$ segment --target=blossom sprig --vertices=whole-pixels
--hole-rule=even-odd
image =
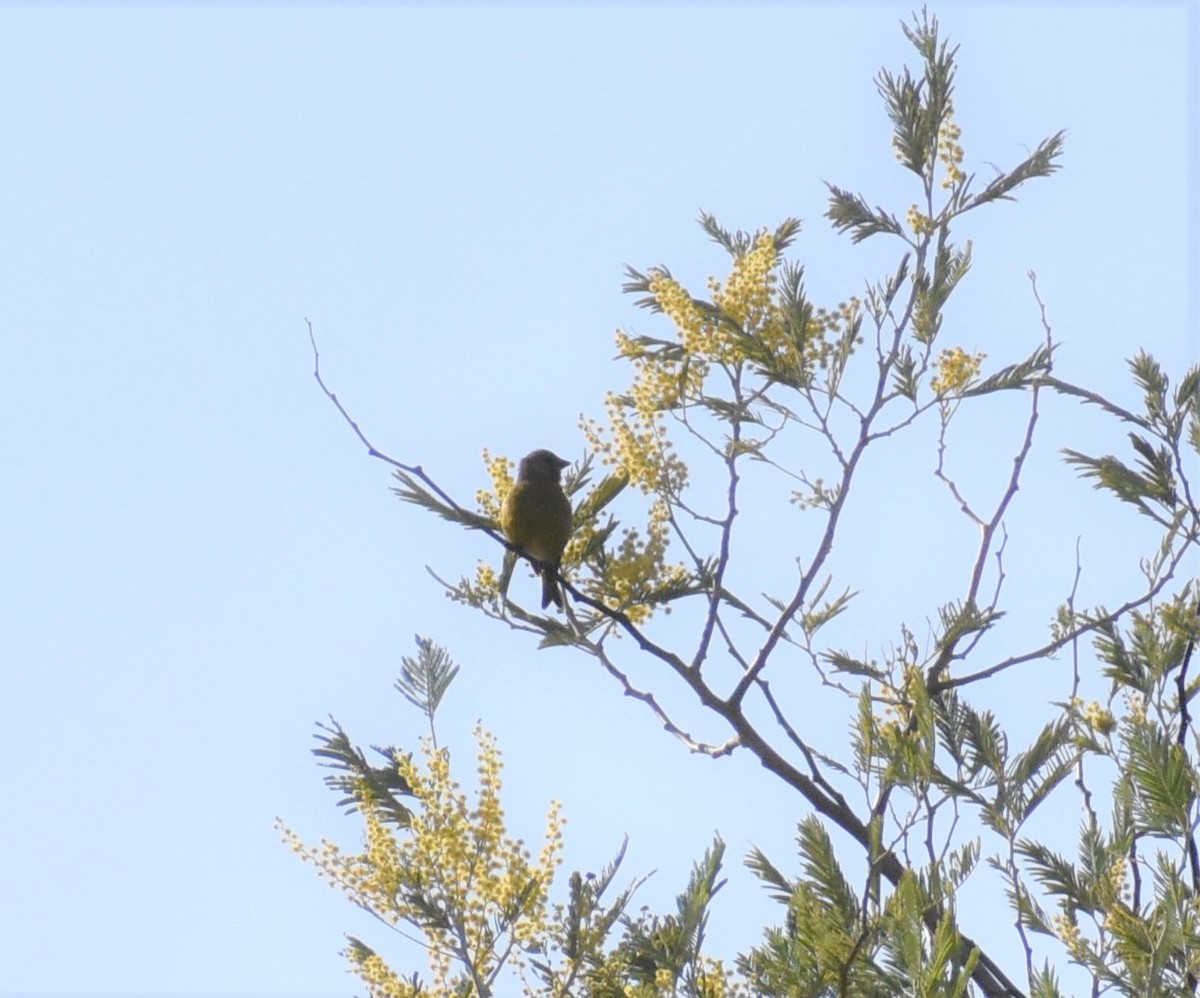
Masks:
[[[449,751],[426,740],[422,745],[422,763],[411,756],[397,757],[397,767],[417,803],[410,826],[398,829],[383,820],[363,787],[359,803],[365,826],[364,851],[348,855],[326,839],[314,848],[306,845],[290,829],[282,829],[286,842],[330,884],[341,887],[353,901],[391,926],[409,926],[425,936],[433,988],[428,994],[448,996],[461,993],[470,980],[493,980],[508,959],[541,948],[553,929],[548,892],[561,859],[563,819],[558,802],[550,802],[545,841],[536,860],[521,841],[507,835],[501,797],[502,758],[493,735],[476,726],[478,788],[473,804],[452,777]],[[404,998],[417,993],[368,947],[352,944],[346,953],[352,967],[374,997]]]
[[[492,455],[486,447],[483,451],[483,458],[492,482],[492,490],[482,489],[476,491],[476,500],[482,512],[498,524],[501,516],[501,508],[504,498],[511,489],[515,480],[514,474],[515,464],[511,459],[500,455]]]
[[[907,211],[906,219],[909,227],[916,236],[921,237],[931,234],[935,227],[934,220],[927,214],[922,212],[916,204],[911,204]]]
[[[936,372],[931,382],[931,387],[938,396],[962,392],[977,377],[986,354],[982,353],[969,354],[959,346],[942,350],[935,364]]]
[[[948,190],[961,186],[967,178],[961,166],[964,158],[964,151],[959,141],[961,137],[961,128],[953,119],[954,108],[953,101],[947,100],[945,114],[938,129],[938,158],[944,168],[945,174],[941,187]]]

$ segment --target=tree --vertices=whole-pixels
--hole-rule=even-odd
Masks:
[[[1154,358],[1141,352],[1129,363],[1142,401],[1135,411],[1058,375],[1053,332],[1030,274],[1042,325],[1036,345],[990,371],[942,329],[946,305],[971,269],[971,246],[951,237],[958,219],[1057,171],[1063,133],[1044,139],[1025,160],[983,184],[967,173],[954,112],[955,50],[939,38],[937,21],[923,14],[904,27],[922,68],[877,77],[893,127],[893,149],[918,191],[905,217],[831,184],[826,218],[855,242],[880,237],[897,244],[895,267],[858,297],[822,308],[806,294],[803,267],[784,257],[801,227],[795,219],[754,233],[730,232],[705,213],[702,228],[731,258],[731,273],[696,296],[663,267],[629,271],[626,289],[668,326],[664,337],[618,333],[618,349],[634,370],[630,388],[606,399],[607,421],[582,424],[594,454],[566,476],[576,513],[562,581],[572,600],[565,618],[533,612],[508,598],[489,563],[446,589],[486,618],[591,657],[689,750],[711,756],[748,752],[813,810],[799,827],[800,875],[756,850],[745,861],[785,908],[785,918],[732,971],[703,953],[706,910],[720,886],[721,842],[698,862],[673,915],[629,916],[630,888],[611,898],[620,858],[591,880],[573,874],[562,909],[549,903],[559,825],[552,808],[547,846],[536,863],[503,837],[495,746],[480,734],[481,795],[474,809],[452,789],[446,755],[428,742],[426,770],[393,748],[374,766],[334,723],[317,750],[337,771],[330,781],[365,819],[367,851],[347,858],[330,846],[306,854],[383,919],[416,927],[430,942],[433,990],[395,974],[371,948],[352,940],[348,954],[375,995],[490,994],[506,960],[523,965],[531,992],[565,995],[1060,995],[1056,962],[1066,958],[1090,974],[1094,994],[1164,995],[1194,992],[1200,967],[1197,743],[1190,724],[1198,587],[1180,574],[1200,535],[1187,462],[1200,448],[1200,368],[1187,371],[1174,388]],[[1049,393],[1090,406],[1125,426],[1131,457],[1062,451],[1083,477],[1141,515],[1159,538],[1117,607],[1082,606],[1072,591],[1048,617],[1049,636],[1007,627],[1006,522],[1037,436],[1040,406]],[[825,628],[853,611],[858,580],[834,572],[832,555],[870,460],[933,425],[937,479],[976,534],[956,597],[937,606],[928,636],[907,625],[876,657],[828,643]],[[1015,746],[987,702],[996,677],[1060,655],[1072,658],[1072,680],[1055,716],[1025,746]],[[424,471],[376,451],[320,377],[318,381],[373,455],[394,466],[399,498],[505,545],[495,523],[514,465],[485,454],[493,484],[470,510]],[[782,554],[801,566],[791,591],[761,595],[739,573],[745,518],[759,508],[777,516],[781,481],[810,541]],[[953,472],[954,426],[1003,397],[1025,402],[1013,450],[988,461],[1009,471],[988,501]],[[999,880],[1025,959],[1009,968],[959,926],[955,897],[983,860]],[[840,759],[810,742],[797,707],[814,686],[844,703],[851,740]],[[441,650],[426,641],[401,678],[402,692],[432,718],[452,674]],[[1064,855],[1028,830],[1036,810],[1075,793],[1082,816],[1077,854]],[[682,686],[726,732],[725,741],[703,741],[663,705],[670,686]],[[1094,656],[1110,686],[1105,702],[1083,702],[1087,658]],[[632,655],[654,663],[653,686],[636,686],[624,664]],[[809,669],[808,690],[778,680],[800,661]]]

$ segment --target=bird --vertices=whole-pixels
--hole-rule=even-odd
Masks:
[[[570,463],[545,448],[531,451],[520,461],[516,481],[504,499],[501,510],[501,527],[507,539],[519,552],[533,561],[535,569],[542,579],[542,609],[547,608],[552,601],[560,609],[564,608],[563,596],[557,581],[562,555],[572,531],[572,506],[560,483],[560,473]],[[511,564],[506,564],[506,577],[511,570]],[[515,560],[510,552],[506,562]]]

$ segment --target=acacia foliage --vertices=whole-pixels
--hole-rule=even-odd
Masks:
[[[618,351],[633,369],[630,387],[607,398],[605,419],[582,424],[593,453],[566,476],[576,515],[562,580],[573,598],[565,619],[527,609],[504,592],[488,563],[446,590],[493,620],[590,657],[689,750],[714,756],[748,752],[812,809],[798,829],[799,873],[756,850],[745,861],[786,909],[759,945],[728,966],[704,954],[706,912],[720,885],[721,842],[700,859],[672,914],[631,917],[614,863],[593,879],[572,875],[561,907],[549,902],[554,862],[514,861],[513,880],[485,916],[463,899],[457,916],[394,863],[395,889],[358,902],[425,933],[434,955],[434,983],[399,977],[358,941],[348,951],[375,994],[491,994],[499,967],[515,961],[532,992],[568,995],[1060,995],[1059,967],[1077,964],[1098,994],[1162,995],[1194,991],[1198,965],[1197,747],[1189,706],[1198,685],[1192,664],[1199,593],[1183,572],[1200,538],[1200,520],[1188,473],[1200,448],[1200,369],[1187,370],[1175,384],[1146,352],[1129,362],[1140,403],[1128,407],[1060,376],[1045,308],[1025,354],[992,364],[957,341],[945,308],[971,271],[972,247],[953,236],[958,220],[1057,170],[1064,134],[1047,137],[1023,160],[984,183],[968,172],[954,106],[955,52],[924,13],[903,26],[920,68],[880,73],[876,83],[892,123],[895,157],[911,177],[916,199],[903,211],[831,184],[826,219],[855,242],[886,238],[897,248],[894,267],[862,293],[823,307],[806,293],[803,266],[787,257],[801,228],[795,219],[751,233],[731,232],[704,214],[702,228],[730,257],[730,273],[697,295],[663,266],[629,270],[626,289],[667,326],[663,336],[618,333]],[[1122,454],[1062,453],[1069,465],[1151,527],[1157,536],[1118,606],[1083,606],[1072,589],[1046,615],[1047,633],[1016,632],[995,643],[1012,602],[1005,569],[1007,527],[1048,394],[1095,407],[1126,432]],[[923,426],[933,426],[934,476],[974,532],[956,596],[931,609],[926,636],[906,624],[876,658],[826,641],[829,625],[853,612],[856,592],[870,581],[838,575],[831,556],[875,453],[905,444]],[[376,767],[335,726],[320,749],[339,770],[335,784],[368,820],[368,844],[384,830],[402,839],[436,808],[397,749]],[[811,527],[804,548],[779,552],[801,566],[791,590],[765,594],[739,574],[750,473],[770,472]],[[990,498],[979,499],[952,471],[953,426],[1002,397],[1023,402],[1009,451],[988,455],[1006,474]],[[997,678],[1058,658],[1072,664],[1052,717],[1022,745],[1015,744],[989,702]],[[370,450],[394,466],[402,500],[503,543],[495,522],[513,464],[488,455],[492,484],[469,510],[423,470]],[[987,866],[1007,906],[1021,959],[1003,966],[993,938],[971,938],[960,924],[957,893]],[[798,662],[812,685],[842,697],[850,743],[843,754],[816,743],[805,724]],[[1077,848],[1065,852],[1037,836],[1030,819],[1049,802],[1081,816]],[[670,688],[689,690],[723,738],[701,738],[666,706]],[[413,665],[406,694],[434,716],[427,693],[447,685]],[[1109,684],[1106,697],[1085,702],[1083,674],[1096,661]],[[629,677],[631,656],[651,665],[641,686]],[[659,626],[676,609],[687,628]]]

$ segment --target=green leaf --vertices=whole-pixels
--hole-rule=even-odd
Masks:
[[[1062,451],[1066,462],[1079,468],[1083,477],[1093,479],[1093,488],[1111,492],[1119,499],[1134,506],[1145,515],[1158,519],[1147,500],[1173,510],[1177,501],[1174,490],[1168,455],[1156,451],[1143,439],[1131,433],[1130,437],[1142,458],[1140,462],[1146,473],[1134,471],[1112,454],[1095,458],[1067,448]]]
[[[966,717],[967,744],[971,752],[973,765],[985,767],[998,778],[1004,775],[1007,766],[1008,752],[1008,739],[991,711],[978,711],[971,710]]]
[[[822,658],[836,671],[852,675],[863,676],[878,680],[886,679],[885,671],[876,666],[855,658],[843,651],[830,651],[822,653]]]
[[[1034,878],[1052,895],[1067,902],[1071,910],[1080,909],[1091,910],[1091,894],[1080,878],[1073,864],[1041,843],[1028,839],[1021,839],[1016,844],[1016,851],[1028,861]]]
[[[1141,351],[1129,361],[1135,382],[1143,391],[1145,411],[1151,422],[1158,422],[1166,412],[1168,380],[1157,361],[1145,351]]]
[[[963,637],[973,634],[984,633],[1003,617],[1003,613],[990,608],[980,608],[973,602],[962,603],[954,601],[938,608],[942,632],[937,641],[937,648],[942,649],[953,649]]]
[[[818,591],[808,602],[808,608],[803,614],[801,622],[805,634],[811,637],[825,624],[837,617],[846,609],[857,593],[847,589],[831,600],[821,603],[832,582],[832,575],[823,582]]]
[[[445,649],[428,639],[418,635],[415,639],[418,647],[418,658],[402,657],[401,674],[394,684],[396,689],[411,703],[427,714],[432,721],[437,708],[450,684],[458,673],[459,667],[453,663]]]
[[[1046,177],[1057,171],[1060,167],[1058,160],[1062,153],[1065,140],[1065,131],[1061,130],[1043,141],[1031,155],[1007,173],[1001,173],[967,203],[967,209],[998,200],[1012,200],[1012,192],[1030,179]]]
[[[899,235],[903,234],[903,227],[897,218],[880,207],[872,210],[861,195],[853,194],[827,182],[830,195],[829,204],[824,214],[832,223],[837,232],[851,232],[853,243],[858,243],[874,235],[884,233]]]
[[[604,944],[613,928],[620,919],[637,889],[644,883],[646,878],[639,879],[619,894],[611,904],[602,907],[601,901],[612,885],[626,853],[628,842],[626,837],[615,858],[596,874],[581,875],[577,872],[571,874],[568,885],[568,900],[563,916],[564,941],[563,955],[574,964],[596,966],[602,961]]]
[[[969,240],[961,250],[942,240],[945,234],[944,229],[939,232],[939,242],[931,288],[931,294],[937,305],[939,311],[957,286],[970,270],[972,254],[972,244]]]
[[[752,847],[744,862],[745,866],[751,870],[763,883],[771,897],[783,904],[788,904],[792,898],[796,887],[778,868],[774,866],[763,852],[756,847]]]
[[[1154,499],[1168,509],[1174,509],[1178,502],[1175,486],[1172,452],[1164,445],[1157,448],[1135,433],[1130,432],[1129,436],[1133,447],[1138,454],[1138,465],[1141,469],[1141,475]]]
[[[1072,773],[1077,760],[1076,753],[1071,747],[1073,728],[1069,719],[1063,717],[1046,725],[1031,747],[1014,759],[1009,778],[1013,785],[1020,788],[1016,796],[1020,802],[1019,808],[1014,802],[1015,817],[1023,823],[1064,779]]]
[[[330,717],[330,725],[316,724],[321,732],[313,736],[322,744],[311,751],[322,761],[321,765],[339,772],[325,777],[326,785],[344,795],[337,803],[351,813],[371,806],[384,820],[403,828],[411,825],[412,811],[400,801],[400,797],[413,797],[412,788],[399,773],[398,762],[409,757],[392,748],[372,747],[386,761],[384,766],[371,766],[362,751],[351,743],[348,736],[338,723]]]
[[[819,820],[810,816],[800,821],[798,840],[804,873],[804,880],[830,912],[836,912],[843,928],[851,932],[858,921],[859,901],[842,871],[827,830]]]
[[[1187,834],[1190,828],[1189,813],[1196,777],[1182,749],[1160,727],[1147,725],[1131,727],[1125,739],[1126,769],[1133,792],[1131,802],[1136,823],[1148,831],[1173,837]]]
[[[1054,761],[1063,748],[1069,744],[1072,736],[1072,723],[1067,717],[1061,717],[1051,722],[1044,727],[1027,751],[1018,754],[1013,760],[1009,774],[1011,779],[1018,784],[1025,784],[1037,777],[1045,766]]]
[[[1031,985],[1030,998],[1065,998],[1059,986],[1055,969],[1050,964],[1047,959],[1041,970],[1034,970]]]
[[[687,945],[686,953],[688,962],[696,961],[702,952],[709,905],[727,881],[717,879],[721,869],[725,848],[723,841],[718,837],[693,868],[689,881],[685,889],[676,899],[676,905],[683,936]]]
[[[1004,367],[977,384],[963,391],[963,397],[984,395],[1000,391],[1026,388],[1033,384],[1038,376],[1050,370],[1052,348],[1042,344],[1024,361]]]
[[[919,379],[916,371],[917,363],[910,345],[906,343],[902,345],[896,355],[892,368],[893,386],[899,395],[915,402],[919,391]]]
[[[402,485],[392,487],[392,492],[403,501],[416,505],[445,519],[471,529],[494,530],[499,527],[491,518],[455,505],[433,492],[415,477],[402,470],[396,469],[393,475]]]

